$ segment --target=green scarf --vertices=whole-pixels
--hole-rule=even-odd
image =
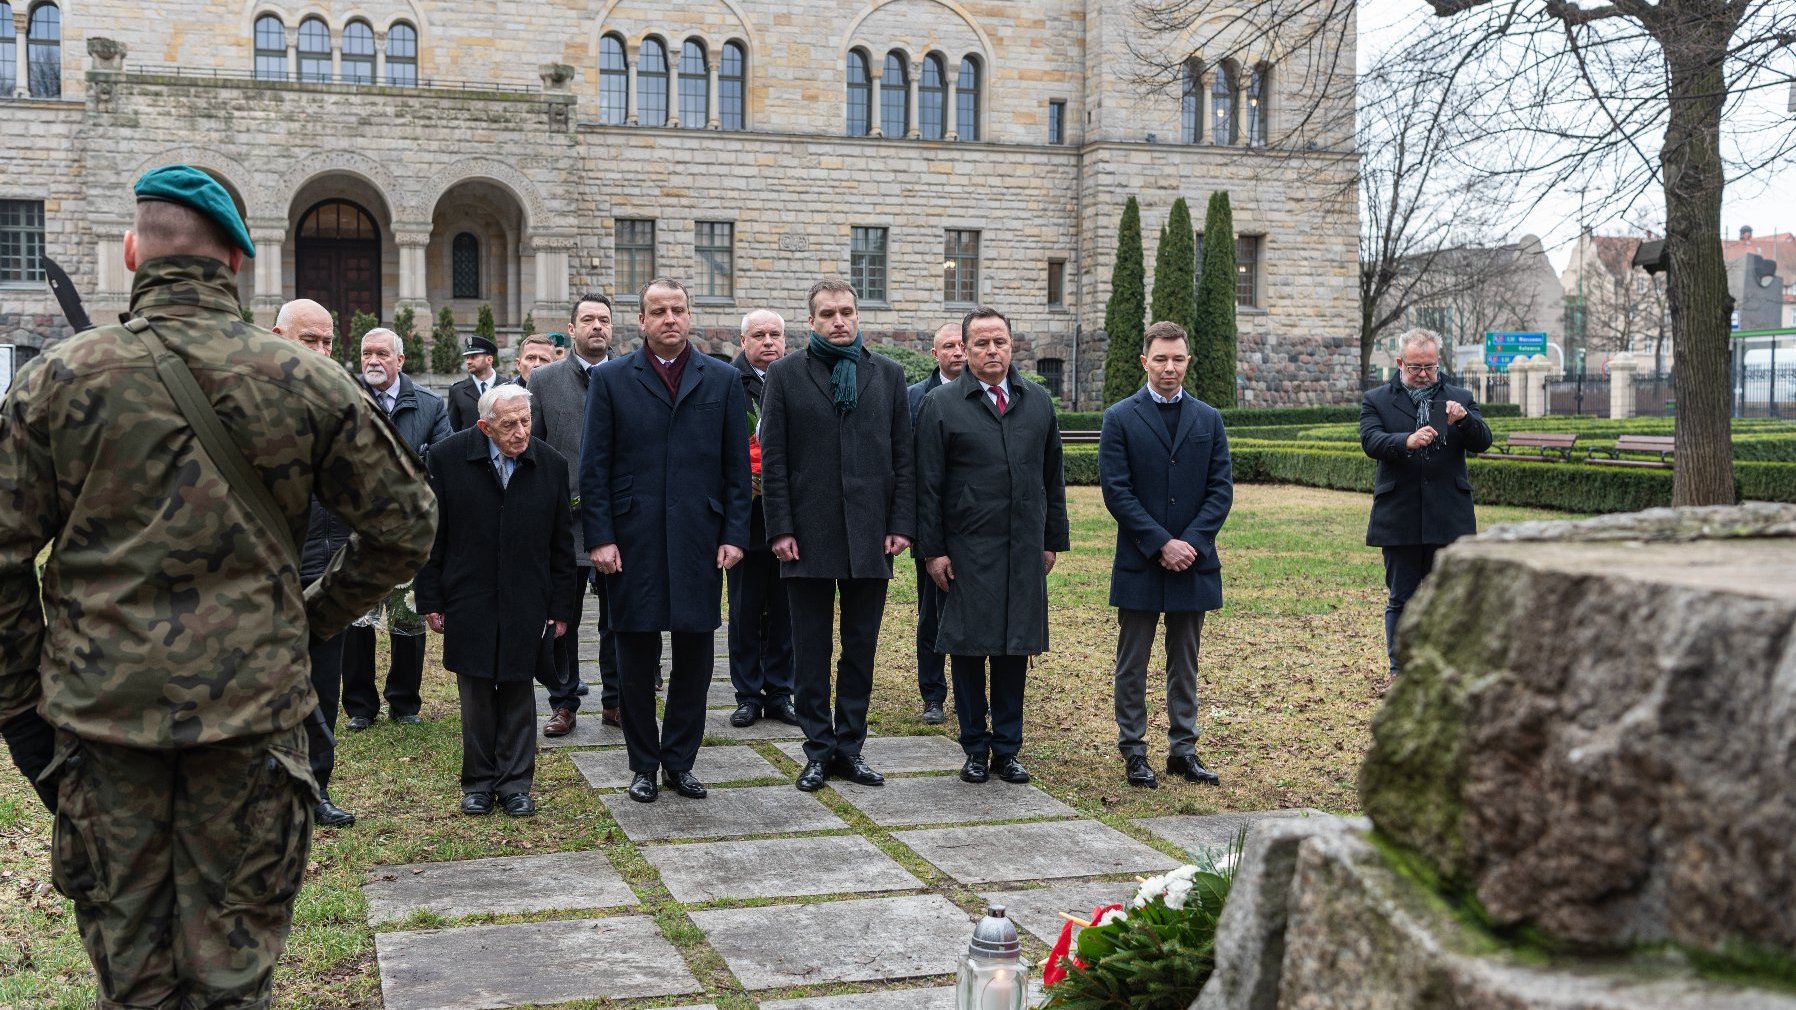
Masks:
[[[839,414],[848,414],[856,408],[858,401],[857,366],[862,354],[863,346],[862,337],[858,329],[854,339],[849,345],[835,345],[813,331],[810,335],[809,350],[823,362],[832,366],[831,381],[832,399]]]

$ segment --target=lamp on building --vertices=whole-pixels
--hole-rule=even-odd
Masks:
[[[993,904],[975,928],[967,956],[962,959],[957,971],[956,1010],[1022,1010],[1029,1005],[1028,990],[1028,966],[1021,956],[1018,934],[1003,905]]]

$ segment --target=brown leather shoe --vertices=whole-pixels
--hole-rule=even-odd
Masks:
[[[601,725],[616,727],[621,727],[621,723],[619,709],[615,708],[605,708],[601,710]]]
[[[560,737],[571,733],[576,723],[576,713],[572,710],[565,708],[556,708],[543,730],[544,737]]]

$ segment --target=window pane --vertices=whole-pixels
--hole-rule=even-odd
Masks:
[[[886,278],[887,266],[887,229],[882,227],[856,227],[851,229],[850,283],[855,288],[860,299],[871,302],[883,302],[887,300]]]
[[[1056,145],[1065,144],[1065,120],[1066,104],[1062,99],[1049,102],[1048,143]]]
[[[1245,112],[1248,144],[1254,146],[1264,146],[1266,142],[1267,127],[1264,103],[1269,76],[1267,67],[1263,64],[1254,68],[1251,75]]]
[[[375,47],[372,29],[363,21],[352,21],[345,28],[342,41],[341,79],[344,83],[371,84],[374,78],[374,57]]]
[[[701,297],[727,298],[733,296],[733,222],[696,222],[696,251],[699,269],[699,274],[696,294]]]
[[[972,303],[977,301],[979,232],[974,230],[947,230],[945,234],[943,271],[943,301],[950,303]]]
[[[1223,145],[1233,145],[1238,141],[1234,99],[1236,83],[1232,65],[1225,62],[1217,66],[1213,75],[1211,91],[1212,144]]]
[[[298,38],[299,66],[299,79],[303,82],[324,83],[331,81],[331,38],[328,28],[323,21],[316,18],[309,18],[301,23]]]
[[[1048,263],[1046,301],[1050,307],[1062,307],[1064,303],[1064,281],[1066,264],[1064,260],[1050,260]]]
[[[977,63],[968,57],[961,61],[956,87],[956,130],[959,138],[965,140],[978,140],[980,136],[979,109],[979,72]]]
[[[655,221],[651,219],[616,219],[617,274],[619,291],[632,295],[655,275]]]
[[[864,136],[870,132],[871,110],[871,86],[866,57],[858,51],[851,51],[848,56],[847,73],[847,133],[852,136]]]
[[[417,37],[415,28],[405,23],[395,23],[388,32],[386,62],[388,83],[397,86],[413,86],[417,84]]]
[[[40,259],[44,250],[44,220],[42,201],[0,200],[0,282],[34,282],[44,280]]]
[[[745,129],[745,107],[746,63],[745,52],[741,46],[735,43],[727,43],[722,50],[719,81],[719,124],[721,129],[738,131]]]
[[[707,56],[701,43],[690,40],[683,44],[679,68],[680,73],[679,96],[679,116],[682,127],[703,129],[708,123],[709,115],[708,92],[709,88]]]
[[[28,26],[28,74],[29,92],[32,97],[57,98],[61,93],[60,44],[60,10],[52,4],[44,3],[31,11]]]
[[[1202,80],[1201,65],[1195,60],[1188,60],[1185,65],[1181,102],[1181,142],[1187,144],[1199,143],[1202,139]]]
[[[1050,393],[1057,399],[1063,398],[1064,361],[1057,358],[1040,358],[1036,364],[1036,370],[1043,378],[1044,384]]]
[[[474,234],[463,232],[455,237],[452,248],[452,298],[480,298],[480,265],[479,244]]]
[[[11,97],[16,87],[16,48],[15,30],[12,20],[11,5],[5,2],[0,2],[0,98]]]
[[[918,123],[920,135],[923,139],[941,139],[944,135],[944,118],[945,84],[942,73],[941,61],[935,55],[924,59],[919,85],[918,110]]]
[[[895,52],[886,57],[881,85],[881,131],[886,137],[901,137],[907,135],[909,130],[908,105],[908,80],[907,71],[902,57]]]
[[[668,116],[668,68],[665,49],[658,40],[650,39],[643,42],[638,67],[638,110],[640,124],[652,126],[665,126]]]
[[[1237,294],[1237,305],[1245,307],[1259,307],[1257,292],[1259,276],[1258,267],[1258,258],[1260,243],[1260,236],[1238,236],[1236,242]]]
[[[599,121],[604,124],[617,125],[624,123],[627,116],[628,92],[628,76],[622,40],[612,35],[606,35],[601,39],[600,56],[600,100]]]

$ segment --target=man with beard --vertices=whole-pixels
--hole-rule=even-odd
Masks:
[[[478,417],[477,401],[489,389],[502,383],[494,367],[497,349],[493,341],[481,336],[471,336],[464,347],[464,362],[468,375],[450,386],[446,398],[450,424],[453,431],[461,431],[473,426]]]

